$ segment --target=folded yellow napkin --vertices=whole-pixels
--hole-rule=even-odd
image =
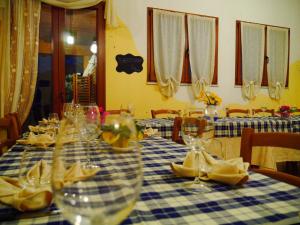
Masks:
[[[46,162],[42,160],[35,164],[28,172],[24,180],[19,180],[14,178],[6,177],[0,177],[0,202],[7,204],[12,206],[20,211],[31,211],[41,209],[49,206],[52,200],[52,194],[51,187],[49,181],[51,168],[49,166]]]
[[[50,145],[54,144],[55,142],[54,138],[48,134],[40,134],[36,135],[32,132],[30,132],[27,138],[28,139],[23,139],[17,140],[18,143],[23,144],[36,145],[34,146],[48,147]]]
[[[148,137],[156,135],[158,133],[158,129],[154,129],[150,127],[150,128],[145,129],[144,131],[144,135],[147,137],[148,135]]]
[[[62,160],[58,157],[55,161],[54,159],[53,168],[54,166],[53,170],[52,183],[53,187],[58,190],[66,186],[78,181],[85,180],[95,175],[100,169],[99,167],[94,167],[88,168],[82,167],[80,162],[78,161],[75,163],[68,169],[65,168]]]
[[[45,161],[41,160],[34,165],[27,173],[25,178],[20,180],[14,178],[6,177],[0,177],[0,202],[11,206],[23,212],[27,211],[31,211],[41,209],[47,207],[51,204],[52,200],[52,193],[50,181],[51,172],[51,168]],[[90,177],[96,174],[101,168],[86,169],[81,166],[80,162],[76,162],[68,169],[64,169],[56,174],[57,170],[53,173],[62,178],[60,185],[60,188],[78,181],[85,180]],[[63,165],[61,160],[59,165]]]
[[[237,158],[224,161],[225,160],[217,160],[207,153],[203,151],[199,153],[199,161],[200,165],[204,166],[207,172],[200,171],[199,178],[203,180],[212,180],[231,185],[240,185],[244,183],[248,180],[249,176],[247,171],[250,163],[244,163],[241,158]],[[193,150],[187,153],[182,166],[175,163],[171,163],[171,168],[175,175],[185,177],[193,177],[197,176],[197,169],[195,153]]]

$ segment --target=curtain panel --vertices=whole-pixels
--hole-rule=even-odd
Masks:
[[[185,41],[184,14],[153,9],[153,32],[154,54],[154,62],[155,72],[157,77],[157,81],[161,92],[165,97],[172,97],[177,91],[181,81],[183,65],[184,53]]]
[[[241,33],[242,55],[242,74],[243,80],[242,93],[244,98],[251,100],[255,98],[259,92],[262,80],[264,60],[264,48],[265,44],[264,41],[265,33],[265,29],[264,25],[254,24],[241,22]]]
[[[213,78],[215,62],[215,46],[216,32],[215,28],[216,23],[215,18],[211,18],[198,16],[194,15],[188,15],[188,30],[189,52],[189,56],[192,75],[192,87],[195,97],[199,97],[200,93],[206,90],[208,85],[211,85]]]
[[[118,25],[116,12],[114,2],[114,0],[45,0],[41,0],[42,2],[58,7],[69,9],[80,9],[90,7],[96,5],[101,2],[105,1],[105,14],[106,24],[109,26],[113,27],[117,27]]]
[[[10,1],[0,1],[0,47],[1,45],[0,52],[0,117],[3,117],[5,113],[5,104],[6,100],[8,97],[7,93],[9,93],[10,70],[10,15]]]
[[[284,28],[272,27],[267,26],[267,54],[269,58],[269,62],[267,65],[269,94],[272,99],[279,100],[281,96],[282,89],[285,85],[287,76],[288,58],[288,29]]]

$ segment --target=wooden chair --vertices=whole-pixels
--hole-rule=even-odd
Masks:
[[[14,113],[9,113],[5,115],[6,118],[11,119],[12,123],[12,127],[13,126],[16,131],[17,129],[18,136],[20,137],[22,133],[22,126],[19,116],[17,112],[12,112]]]
[[[244,128],[242,133],[240,154],[244,161],[245,162],[249,162],[251,166],[252,148],[254,146],[264,146],[277,147],[290,148],[300,150],[300,134],[292,133],[254,133],[254,129],[250,128]],[[253,169],[254,171],[284,182],[300,187],[300,177],[295,176],[285,173],[269,169]]]
[[[175,117],[174,122],[172,134],[172,140],[180,144],[184,144],[184,142],[182,138],[181,138],[179,134],[180,134],[182,121],[182,117]],[[193,117],[188,117],[190,118],[185,118],[189,123],[193,124],[198,127],[198,128],[197,132],[199,136],[201,135],[204,129],[206,124],[206,120]]]
[[[14,145],[16,141],[19,137],[19,132],[17,126],[14,125],[14,122],[12,117],[5,117],[0,119],[0,129],[1,133],[0,142],[0,156],[3,152],[4,148],[9,148],[13,145]]]
[[[109,110],[105,111],[112,115],[117,115],[122,113],[123,112],[130,114],[130,111],[127,109],[121,109],[119,110]]]
[[[180,116],[181,111],[179,110],[162,109],[161,109],[157,110],[151,110],[151,111],[152,118],[157,118],[157,115],[167,115],[171,116],[169,115],[176,117],[176,116]]]
[[[249,116],[250,114],[250,110],[248,109],[232,109],[226,108],[226,116],[229,117],[233,114],[243,114],[243,116]]]
[[[268,114],[270,114],[270,116],[274,116],[275,114],[275,110],[273,109],[252,109],[252,115],[259,114],[265,114],[263,115]]]
[[[189,116],[192,117],[203,117],[205,113],[204,109],[202,110],[189,111]]]

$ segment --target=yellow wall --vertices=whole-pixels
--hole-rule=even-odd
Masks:
[[[134,105],[135,115],[138,118],[146,118],[151,116],[150,109],[167,108],[181,109],[184,108],[186,103],[177,101],[172,98],[167,99],[162,96],[159,91],[157,85],[146,85],[147,60],[144,57],[143,70],[139,73],[126,74],[125,72],[119,73],[116,70],[117,63],[114,57],[119,54],[125,54],[130,53],[134,55],[141,55],[136,49],[133,39],[129,31],[122,23],[119,28],[106,30],[106,109],[119,109],[121,106],[126,108],[129,105]]]
[[[143,72],[137,73],[127,74],[123,72],[119,74],[116,70],[117,62],[116,64],[115,56],[119,54],[125,54],[130,53],[138,56],[142,55],[138,52],[131,34],[127,27],[120,21],[121,25],[117,28],[106,29],[106,109],[117,109],[121,107],[126,108],[128,104],[133,106],[135,110],[135,116],[138,118],[146,118],[151,116],[150,111],[152,109],[164,108],[181,109],[195,105],[190,102],[180,101],[174,98],[166,99],[160,93],[157,85],[147,84],[147,59],[144,57]],[[295,62],[291,62],[290,66],[289,83],[289,88],[284,90],[283,95],[280,101],[275,101],[270,99],[266,91],[262,91],[255,100],[247,102],[246,104],[236,104],[228,99],[225,101],[230,103],[219,107],[220,114],[224,116],[224,111],[225,107],[231,107],[236,106],[246,108],[254,108],[264,106],[277,109],[281,105],[290,105],[300,107],[300,92],[298,87],[300,87],[300,59]],[[219,57],[219,61],[223,60]]]

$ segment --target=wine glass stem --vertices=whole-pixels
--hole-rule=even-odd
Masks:
[[[200,152],[199,150],[195,150],[195,159],[197,167],[196,171],[197,175],[195,178],[194,183],[201,183],[200,176],[200,171],[201,173],[200,166]]]

